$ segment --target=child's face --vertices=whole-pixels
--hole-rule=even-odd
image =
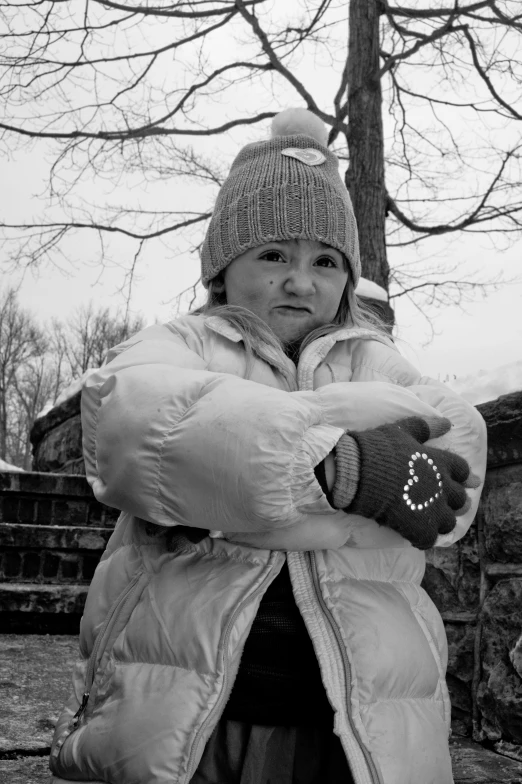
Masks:
[[[271,242],[249,250],[234,259],[223,272],[227,304],[246,307],[261,318],[285,344],[301,339],[314,329],[325,324],[332,322],[338,310],[342,295],[348,279],[348,271],[342,253],[317,241],[299,239],[295,240]]]

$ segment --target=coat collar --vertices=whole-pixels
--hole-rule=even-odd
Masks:
[[[337,342],[360,339],[377,340],[390,346],[391,341],[376,330],[368,328],[344,327],[336,331],[317,339],[305,348],[301,355],[298,368],[298,381],[299,389],[304,390],[309,390],[313,389],[313,379],[315,371],[320,363],[324,361],[330,351]]]
[[[324,361],[330,351],[337,342],[359,339],[376,340],[390,346],[392,342],[376,330],[368,328],[343,327],[336,331],[319,338],[305,348],[300,358],[297,373],[297,379],[298,389],[302,390],[313,389],[313,379],[315,371],[320,363]],[[242,336],[239,330],[225,319],[219,316],[207,316],[204,323],[209,329],[231,341],[237,343],[242,342]]]
[[[338,330],[318,339],[308,346],[303,353],[303,356],[311,355],[317,352],[322,360],[336,343],[343,340],[358,339],[369,339],[378,340],[389,345],[390,341],[377,331],[369,328],[342,327]],[[236,343],[242,341],[242,335],[240,331],[226,320],[220,316],[207,316],[205,319],[205,325],[211,330]]]
[[[205,316],[205,326],[224,337],[236,343],[242,340],[241,332],[234,326],[225,319],[219,316]]]

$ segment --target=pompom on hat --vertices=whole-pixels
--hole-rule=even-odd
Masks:
[[[201,252],[202,282],[204,287],[235,258],[251,248],[275,241],[302,239],[319,241],[342,252],[347,259],[355,286],[361,276],[357,227],[349,194],[340,176],[337,157],[326,147],[327,133],[325,126],[317,116],[305,109],[288,109],[275,116],[272,125],[272,136],[269,140],[248,144],[239,152],[232,165],[229,175],[220,190]]]

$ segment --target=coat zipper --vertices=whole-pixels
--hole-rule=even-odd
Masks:
[[[346,713],[349,725],[366,763],[373,784],[383,784],[382,777],[369,751],[362,742],[358,731],[354,723],[350,708],[351,696],[351,665],[347,655],[345,645],[336,621],[326,603],[321,590],[318,577],[316,556],[315,551],[308,551],[305,555],[309,559],[313,588],[324,618],[334,635],[343,665],[345,691]],[[342,338],[340,334],[331,341],[325,336],[318,352],[317,346],[321,338],[306,348],[298,363],[298,389],[314,390],[314,373],[318,365],[325,359],[332,347],[339,339],[346,339],[350,337],[363,337],[370,336],[371,331],[363,330],[354,330],[350,335],[346,334],[346,330],[342,330]],[[311,367],[308,359],[309,353],[313,351],[312,346],[316,349],[315,363]],[[372,333],[371,337],[375,337]]]
[[[106,648],[115,624],[122,610],[133,595],[141,586],[140,584],[145,576],[148,580],[148,575],[140,570],[132,579],[124,591],[112,606],[97,636],[89,660],[85,680],[85,689],[79,709],[73,717],[72,722],[72,730],[76,729],[86,709],[99,662]]]
[[[229,678],[228,667],[228,650],[230,634],[238,616],[248,604],[252,602],[264,588],[272,573],[272,569],[254,591],[242,602],[238,605],[232,614],[225,630],[223,640],[223,682],[219,696],[216,703],[198,730],[195,736],[190,753],[187,768],[186,782],[190,782],[190,780],[195,771],[195,756],[202,736],[206,728],[220,710],[228,691],[228,682]]]
[[[351,665],[346,652],[345,644],[341,636],[339,628],[332,614],[325,601],[320,587],[317,569],[316,555],[314,551],[307,552],[309,558],[314,589],[318,601],[324,616],[328,623],[335,637],[342,660],[345,679],[346,707],[346,713],[351,730],[360,748],[366,762],[373,784],[383,784],[381,775],[369,751],[363,743],[353,720],[350,708],[351,696]]]

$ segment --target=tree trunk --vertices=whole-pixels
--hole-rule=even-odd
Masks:
[[[380,0],[350,0],[349,21],[348,82],[348,107],[349,125],[348,136],[349,166],[346,176],[346,184],[352,200],[358,225],[363,276],[388,290],[389,275],[385,239],[385,219],[386,197],[384,173],[384,147],[382,113],[382,95],[379,74],[379,26]]]
[[[7,446],[7,422],[6,399],[3,389],[0,385],[0,459],[6,460]]]

